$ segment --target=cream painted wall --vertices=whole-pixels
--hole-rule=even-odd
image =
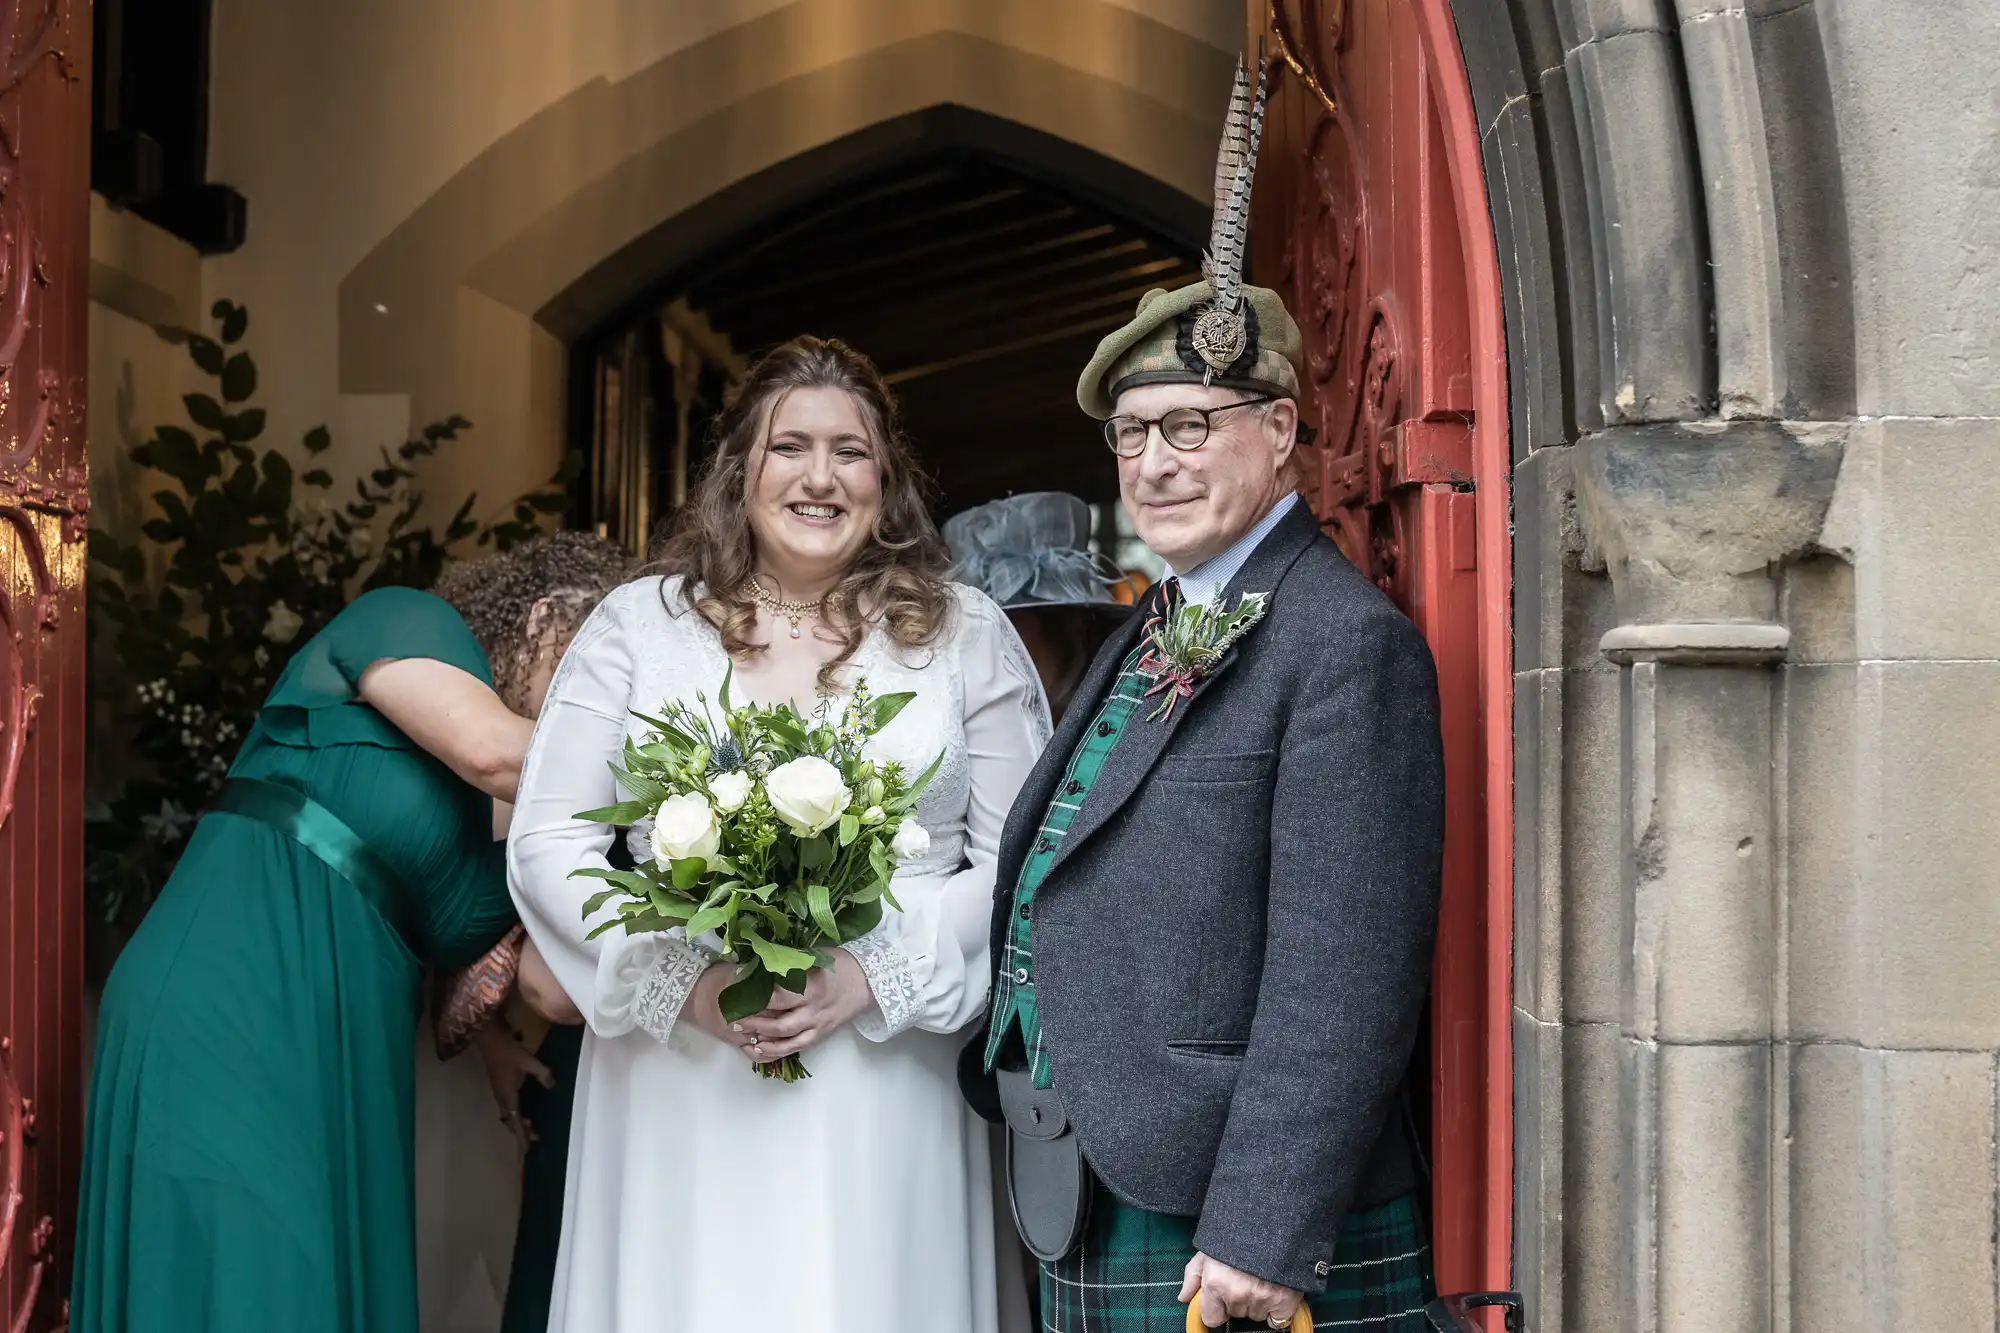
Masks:
[[[181,419],[180,395],[194,388],[197,375],[182,349],[161,330],[190,327],[201,318],[201,261],[191,247],[132,215],[112,210],[100,196],[91,196],[91,233],[88,424],[93,526],[132,537],[149,514],[151,484],[127,460],[130,449],[148,437],[160,422]]]
[[[183,340],[187,330],[214,332],[206,262],[188,244],[136,216],[111,207],[101,196],[91,196],[89,413],[92,525],[131,540],[155,509],[149,497],[161,480],[128,462],[130,451],[162,424],[187,424],[181,396],[192,391],[213,391],[213,382],[192,367]],[[305,427],[327,421],[356,449],[364,441],[399,440],[407,415],[405,401],[395,396],[336,396],[319,401],[328,410],[314,417],[282,379],[270,376],[265,321],[253,314],[250,344],[260,366],[259,400],[302,424],[293,429],[276,425],[260,444],[295,443]],[[349,459],[372,457],[372,447],[364,454],[349,453]]]
[[[217,0],[209,173],[249,198],[249,241],[241,251],[200,264],[203,303],[225,296],[248,305],[274,439],[289,440],[324,420],[336,433],[335,468],[354,467],[422,422],[456,410],[474,419],[475,432],[435,467],[427,489],[439,503],[475,486],[491,507],[545,476],[561,450],[564,350],[534,315],[600,260],[702,198],[775,162],[881,120],[942,102],[956,102],[1066,136],[1199,196],[1211,167],[1219,85],[1243,40],[1241,8],[1211,0],[624,0],[302,0],[281,5]]]

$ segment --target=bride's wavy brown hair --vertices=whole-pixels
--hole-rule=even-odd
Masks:
[[[929,514],[929,485],[900,430],[897,402],[870,359],[839,340],[802,336],[780,344],[757,361],[729,393],[714,428],[716,446],[695,491],[656,550],[648,573],[681,576],[683,601],[715,629],[730,656],[741,661],[765,649],[751,639],[758,609],[748,587],[755,570],[755,538],[747,518],[746,497],[751,459],[768,440],[778,404],[794,390],[832,387],[848,393],[859,405],[873,442],[882,500],[870,541],[820,604],[821,623],[839,638],[841,652],[818,673],[822,689],[831,689],[838,670],[860,646],[874,620],[903,648],[928,647],[945,631],[954,604],[947,585],[949,556]]]

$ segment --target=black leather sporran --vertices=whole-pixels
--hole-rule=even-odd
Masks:
[[[1073,1129],[1055,1089],[1035,1089],[1032,1074],[1025,1069],[995,1071],[1003,1114],[1007,1124],[1007,1177],[1012,1215],[1026,1249],[1038,1259],[1050,1263],[1070,1253],[1080,1242],[1089,1217],[1094,1185]]]

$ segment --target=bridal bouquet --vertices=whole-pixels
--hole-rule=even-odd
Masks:
[[[712,933],[721,957],[737,965],[736,976],[720,995],[722,1015],[732,1022],[766,1009],[776,986],[802,994],[812,967],[833,967],[828,948],[873,930],[887,905],[901,910],[889,888],[896,864],[926,855],[931,839],[911,812],[940,761],[912,780],[898,764],[865,758],[863,749],[915,696],[908,692],[873,698],[860,680],[836,714],[829,702],[808,719],[790,706],[732,705],[726,677],[717,699],[722,719],[709,716],[707,695],[697,695],[698,709],[670,702],[657,717],[634,713],[650,730],[637,741],[629,737],[614,775],[631,800],[575,816],[626,828],[649,817],[651,858],[629,871],[585,867],[573,874],[609,882],[583,906],[586,920],[616,901],[616,914],[593,928],[590,938],[619,926],[632,933],[682,929],[690,941]],[[763,1075],[791,1082],[808,1075],[797,1055],[756,1066]]]

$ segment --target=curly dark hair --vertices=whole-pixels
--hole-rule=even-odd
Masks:
[[[872,436],[881,476],[882,505],[869,543],[819,604],[820,621],[839,637],[841,652],[818,673],[822,689],[832,687],[837,670],[858,648],[876,619],[903,648],[928,647],[945,631],[954,604],[947,583],[949,556],[929,514],[929,482],[918,466],[901,431],[897,402],[868,357],[841,341],[802,335],[779,345],[759,359],[731,391],[715,424],[716,448],[689,503],[682,510],[646,572],[681,576],[683,598],[718,634],[731,658],[746,659],[765,649],[750,638],[758,610],[747,588],[756,568],[755,538],[747,517],[745,497],[751,456],[768,438],[777,404],[793,390],[824,387],[843,390],[856,401]]]
[[[639,563],[626,549],[590,533],[560,531],[532,538],[510,550],[453,568],[439,580],[432,591],[459,612],[488,656],[500,695],[513,704],[526,668],[540,649],[565,643],[609,591],[634,577]],[[535,606],[546,601],[549,607],[542,624],[531,625]]]

